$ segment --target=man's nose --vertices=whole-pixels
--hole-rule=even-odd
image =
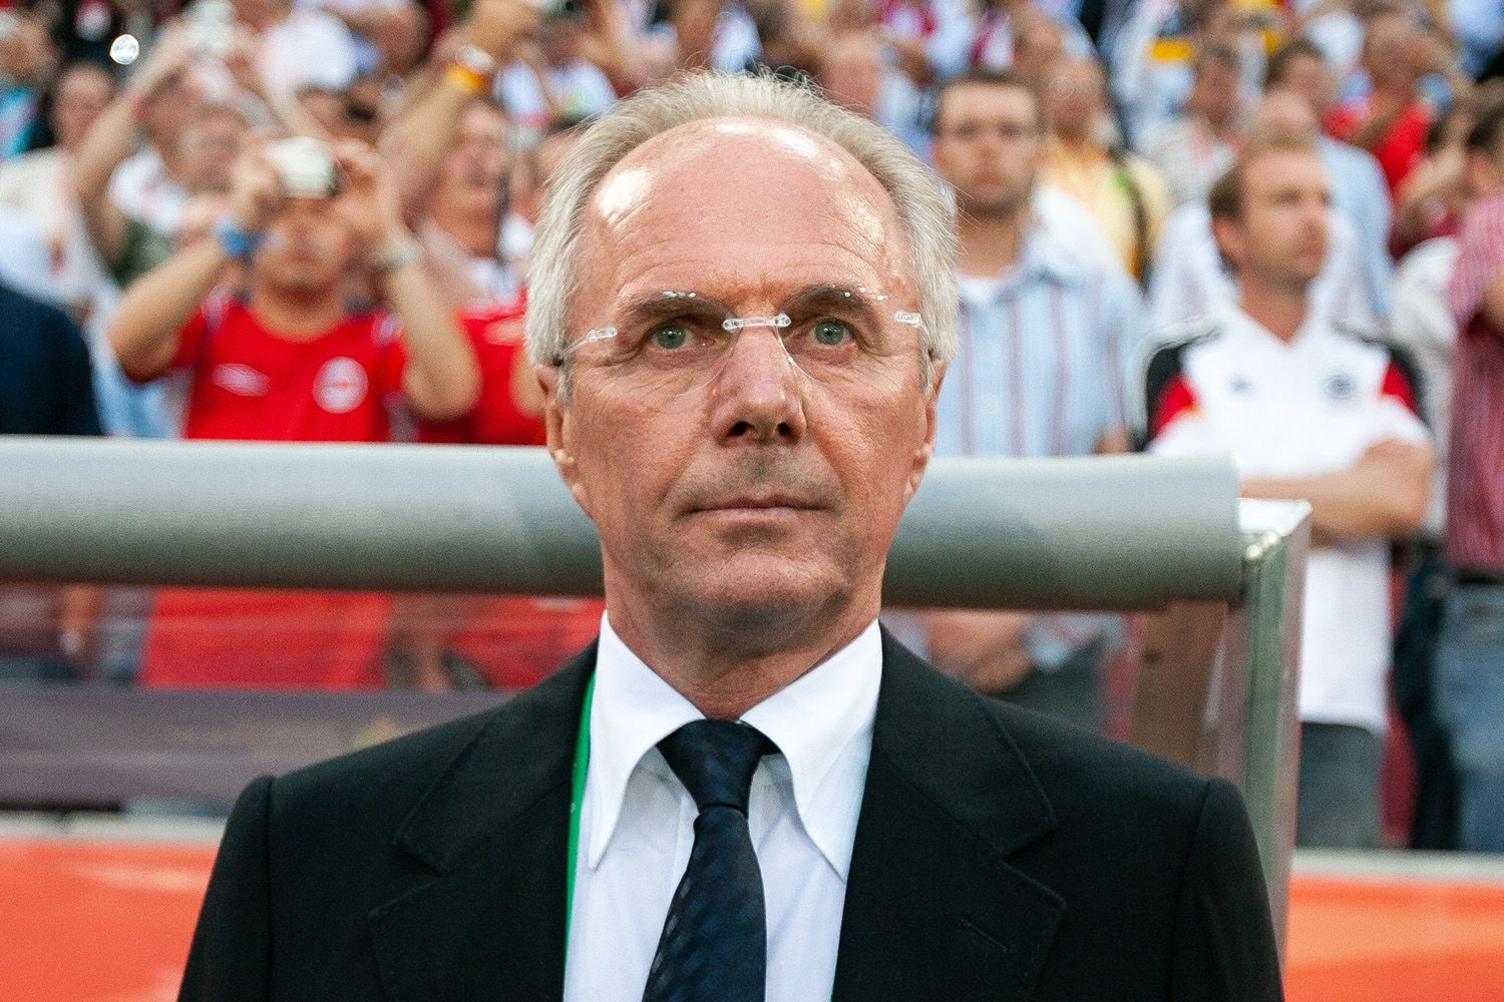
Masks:
[[[721,369],[713,383],[714,417],[718,435],[726,439],[745,438],[766,442],[797,439],[803,436],[806,427],[803,406],[803,384],[808,378],[796,365],[785,349],[778,332],[771,328],[749,328],[740,332],[729,347]]]
[[[1325,202],[1309,204],[1305,216],[1305,225],[1307,229],[1313,236],[1319,233],[1324,238],[1329,238],[1330,209]]]

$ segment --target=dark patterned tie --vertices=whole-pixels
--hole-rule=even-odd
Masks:
[[[688,865],[671,902],[644,993],[644,1002],[764,1002],[766,973],[766,918],[762,880],[750,835],[747,814],[750,783],[760,757],[777,750],[768,739],[751,726],[722,720],[699,720],[683,726],[658,744],[660,752],[698,805],[695,838]]]

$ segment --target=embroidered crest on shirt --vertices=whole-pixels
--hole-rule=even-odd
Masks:
[[[314,393],[316,401],[322,409],[333,414],[343,414],[352,411],[364,400],[368,387],[368,378],[365,370],[356,360],[341,356],[330,359],[322,366],[315,380]]]
[[[1322,382],[1323,389],[1327,396],[1334,400],[1341,401],[1351,399],[1356,391],[1356,384],[1352,376],[1346,373],[1339,372],[1330,375]]]

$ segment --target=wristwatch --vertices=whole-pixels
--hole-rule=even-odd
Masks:
[[[483,50],[473,45],[466,45],[461,47],[443,73],[443,79],[467,95],[474,96],[484,93],[492,87],[497,67],[496,60]]]
[[[413,237],[406,237],[387,242],[370,253],[366,259],[367,267],[377,275],[387,274],[412,264],[420,262],[424,256],[424,248],[421,242]]]
[[[225,254],[231,259],[244,263],[249,262],[262,241],[262,234],[247,232],[239,228],[233,219],[227,216],[217,221],[213,228],[213,232]]]

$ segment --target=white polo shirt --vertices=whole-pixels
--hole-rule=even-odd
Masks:
[[[1429,445],[1429,435],[1416,413],[1413,388],[1386,348],[1340,330],[1312,315],[1290,343],[1283,342],[1234,306],[1221,308],[1205,335],[1157,351],[1150,369],[1150,451],[1179,456],[1230,454],[1242,476],[1282,478],[1337,472],[1353,466],[1369,447],[1386,440]],[[1387,724],[1385,678],[1390,662],[1389,541],[1373,538],[1312,547],[1306,585],[1299,708],[1302,721],[1359,725],[1381,733]]]

